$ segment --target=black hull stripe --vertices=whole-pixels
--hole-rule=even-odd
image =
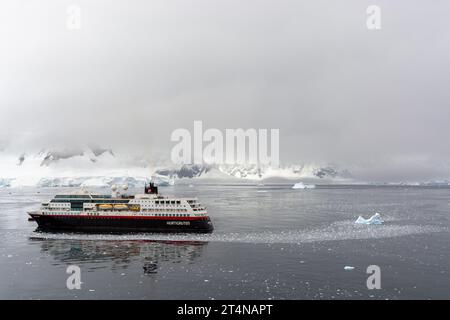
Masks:
[[[132,232],[213,232],[213,226],[209,218],[200,220],[192,220],[188,221],[184,220],[140,219],[82,219],[65,216],[54,217],[56,216],[48,216],[34,215],[33,217],[38,224],[40,229],[61,230],[101,231],[109,231],[113,232],[117,231]]]
[[[42,215],[30,214],[34,218],[62,218],[85,219],[119,219],[142,220],[176,220],[193,221],[197,220],[198,221],[202,221],[200,220],[206,221],[210,219],[207,217],[171,217],[163,216],[165,217],[151,216],[107,216],[85,215]]]

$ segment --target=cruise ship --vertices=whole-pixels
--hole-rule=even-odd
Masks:
[[[39,229],[86,231],[99,232],[103,231],[110,232],[199,232],[208,233],[213,231],[213,226],[206,209],[196,198],[185,198],[165,197],[158,195],[158,188],[153,182],[145,186],[143,194],[127,195],[127,186],[120,187],[112,186],[110,195],[92,194],[86,191],[76,194],[70,194],[57,195],[48,202],[42,204],[39,210],[28,213],[33,221],[37,222]]]

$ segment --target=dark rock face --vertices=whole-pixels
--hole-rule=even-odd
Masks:
[[[67,159],[77,156],[82,156],[86,153],[82,149],[72,148],[73,149],[65,148],[67,149],[58,150],[40,151],[44,156],[40,166],[47,166],[51,164],[60,160]],[[92,152],[94,156],[90,158],[90,161],[94,163],[97,162],[96,156],[98,157],[105,153],[109,153],[114,156],[113,150],[105,148],[90,146],[89,148]]]
[[[108,148],[104,148],[97,146],[90,146],[90,148],[94,155],[97,157],[107,152],[108,153],[110,153],[113,157],[114,155],[114,154],[112,150]]]
[[[41,166],[47,166],[54,162],[58,161],[62,159],[67,159],[76,156],[83,156],[84,152],[82,150],[74,149],[64,149],[66,150],[61,150],[49,151],[45,154],[44,158],[41,163]]]
[[[334,169],[331,167],[324,167],[326,168],[321,168],[316,171],[315,174],[316,176],[320,178],[331,177],[333,178],[337,176],[338,174],[338,172]]]
[[[209,166],[203,165],[185,165],[187,164],[183,165],[178,169],[161,169],[156,171],[155,173],[159,175],[166,176],[172,178],[191,178],[198,177],[205,173],[206,173],[211,169]]]
[[[19,157],[18,161],[19,160],[18,166],[19,164],[19,166],[22,165],[22,164],[25,160],[25,154],[23,154]]]

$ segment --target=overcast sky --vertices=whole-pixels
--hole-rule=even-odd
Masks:
[[[0,7],[0,144],[24,150],[37,149],[60,143],[68,145],[78,140],[115,147],[127,143],[135,149],[170,153],[170,132],[181,127],[192,129],[194,120],[202,120],[206,128],[280,128],[280,163],[335,163],[373,179],[409,179],[450,178],[450,89],[450,1],[419,1],[250,0],[68,1],[36,1],[2,0]],[[381,31],[366,29],[366,8],[373,4],[380,6],[382,15]],[[81,30],[71,30],[66,27],[67,9],[72,3],[81,7]]]

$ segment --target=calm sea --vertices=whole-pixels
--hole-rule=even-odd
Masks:
[[[450,219],[450,188],[350,186],[323,186],[306,190],[292,190],[289,185],[241,186],[207,185],[187,186],[178,185],[159,189],[164,195],[197,196],[207,207],[216,230],[209,235],[181,234],[98,235],[94,234],[46,233],[35,232],[36,223],[27,221],[27,211],[36,209],[55,194],[73,191],[67,188],[0,188],[0,299],[389,299],[450,298]],[[81,271],[81,289],[68,290],[66,268],[71,265],[79,266]],[[368,289],[366,282],[369,276],[367,269],[371,264],[379,267],[381,289]],[[377,211],[385,222],[381,225],[358,225],[353,222],[360,216],[368,218]],[[346,271],[346,266],[355,268]],[[104,193],[108,190],[96,190]]]

